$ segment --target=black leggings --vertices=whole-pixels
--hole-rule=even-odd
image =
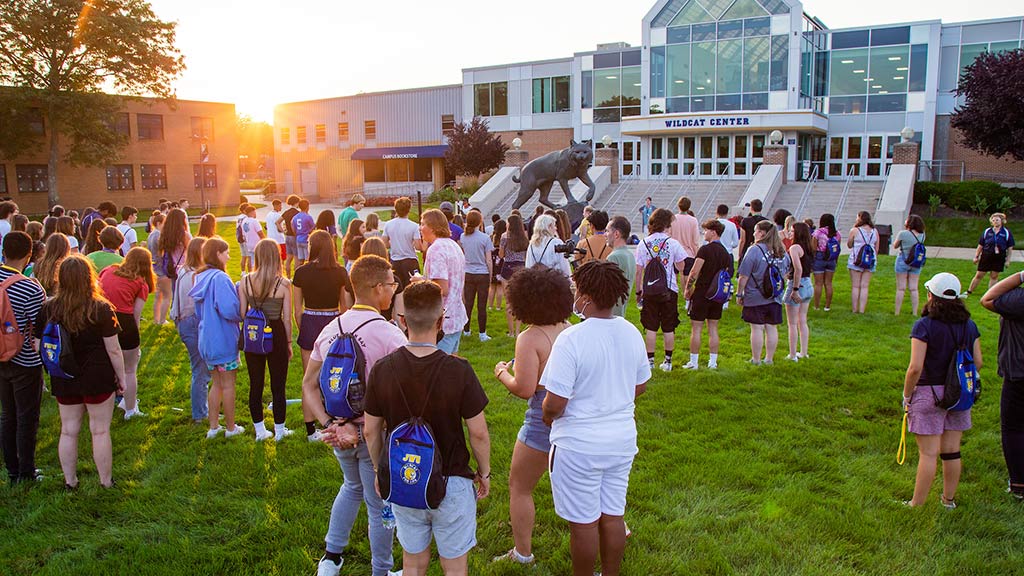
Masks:
[[[480,333],[486,333],[487,315],[487,299],[490,286],[491,278],[489,274],[474,274],[466,273],[463,298],[467,314],[467,321],[463,331],[469,331],[470,327],[470,320],[474,306],[474,297],[477,303],[478,313],[478,328]]]
[[[246,352],[245,359],[250,382],[249,401],[250,414],[254,424],[264,420],[263,395],[265,383],[265,377],[268,367],[270,374],[270,383],[273,405],[273,414],[275,423],[285,424],[287,403],[286,392],[286,385],[288,369],[288,343],[283,322],[281,319],[268,321],[273,333],[273,349],[269,355],[263,355]]]
[[[1004,379],[1000,404],[1001,427],[1003,452],[1009,474],[1009,479],[1012,484],[1024,484],[1024,380],[1012,381],[1008,379]]]

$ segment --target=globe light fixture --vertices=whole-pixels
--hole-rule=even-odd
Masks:
[[[783,133],[778,130],[774,130],[770,133],[769,137],[772,144],[781,144],[783,137]]]
[[[512,140],[512,144],[515,150],[519,150],[522,146],[522,142],[521,138],[517,137]]]
[[[903,128],[900,133],[903,142],[908,142],[912,140],[916,134],[914,129],[908,126]]]

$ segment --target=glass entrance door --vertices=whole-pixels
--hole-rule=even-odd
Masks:
[[[899,135],[875,135],[833,136],[828,139],[828,153],[827,176],[832,179],[843,179],[849,176],[859,179],[883,179],[887,171],[887,166],[892,161],[892,146],[899,141]]]
[[[694,176],[703,179],[716,179],[722,176],[738,179],[750,179],[762,162],[766,136],[759,134],[738,134],[734,135],[715,135],[652,137],[650,141],[650,178],[659,178],[680,179]],[[627,163],[625,151],[623,165]]]
[[[621,176],[639,176],[641,173],[641,142],[637,141],[622,141],[621,166]]]

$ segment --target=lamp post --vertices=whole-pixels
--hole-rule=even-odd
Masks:
[[[207,139],[204,135],[198,134],[193,134],[193,139],[199,143],[199,158],[200,164],[199,179],[201,198],[201,206],[204,214],[209,209],[205,199],[205,165],[209,159],[209,153]]]

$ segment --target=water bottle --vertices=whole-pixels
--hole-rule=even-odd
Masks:
[[[385,501],[383,506],[381,515],[382,519],[382,524],[385,529],[391,530],[395,528],[396,524],[396,519],[393,513],[392,506],[390,503]]]
[[[14,333],[15,329],[11,322],[5,322],[4,325],[4,332],[8,334]]]

